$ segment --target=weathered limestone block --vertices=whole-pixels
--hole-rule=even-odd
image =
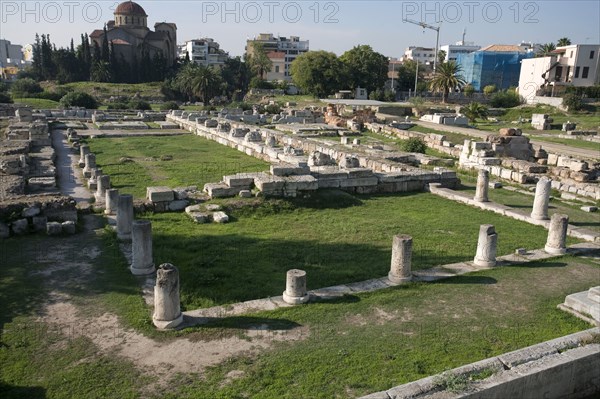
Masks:
[[[29,231],[29,227],[28,220],[26,219],[18,219],[11,223],[12,230],[15,235],[23,235],[28,233]]]
[[[73,235],[76,234],[76,226],[75,222],[71,221],[66,221],[61,224],[61,226],[62,232],[69,235]]]
[[[47,231],[46,230],[46,225],[48,221],[46,216],[34,216],[32,219],[32,223],[34,231],[39,232]]]
[[[322,152],[318,151],[314,151],[309,154],[308,161],[308,167],[317,166],[335,165],[336,163],[330,156]]]
[[[130,270],[135,275],[145,275],[154,273],[155,269],[153,260],[152,243],[152,229],[151,222],[147,220],[135,220],[132,225],[132,262]]]
[[[10,229],[8,225],[2,222],[0,222],[0,239],[5,239],[10,237]]]
[[[254,183],[257,189],[264,192],[274,191],[283,189],[286,182],[284,178],[276,176],[271,176],[266,174],[262,174],[254,178]]]
[[[218,223],[226,223],[229,221],[229,217],[228,216],[225,212],[219,211],[212,213],[212,218],[213,222]]]
[[[474,264],[483,267],[492,267],[496,265],[497,240],[498,236],[493,225],[481,225],[480,228],[476,255],[474,259]]]
[[[101,202],[105,201],[107,189],[110,189],[110,176],[108,175],[100,175],[97,181],[97,185],[96,198]]]
[[[119,190],[117,189],[108,189],[107,191],[106,189],[105,200],[105,214],[110,215],[114,215],[117,211],[118,207],[119,195]]]
[[[46,226],[46,230],[48,235],[51,236],[58,235],[62,234],[62,224],[57,222],[48,222]]]
[[[254,178],[255,174],[238,173],[234,175],[223,176],[223,182],[230,187],[235,187],[239,189],[244,188],[250,188],[254,183]]]
[[[83,171],[84,177],[89,178],[90,178],[92,173],[92,169],[96,169],[96,158],[95,154],[89,153],[85,155],[85,165]]]
[[[260,132],[258,131],[251,131],[244,136],[244,141],[247,142],[262,142],[262,136]]]
[[[309,175],[301,175],[299,176],[294,176],[284,177],[285,181],[284,189],[288,190],[292,190],[307,191],[317,190],[319,186],[317,180],[313,176]]]
[[[309,296],[306,290],[306,272],[302,270],[296,269],[292,269],[287,271],[286,278],[286,289],[283,293],[283,299],[287,304],[295,305],[305,303],[309,301]]]
[[[489,172],[484,169],[480,169],[478,175],[475,195],[474,200],[480,202],[488,202]]]
[[[252,196],[252,192],[249,190],[240,190],[239,194],[237,195],[241,198],[251,198]]]
[[[224,183],[208,183],[204,185],[204,190],[211,198],[215,198],[230,197],[235,196],[239,191],[240,187],[230,187]]]
[[[306,166],[300,166],[284,163],[279,163],[281,164],[271,165],[270,169],[270,173],[274,176],[285,176],[300,175],[304,175],[310,173],[310,168]]]
[[[168,187],[160,186],[154,187],[147,187],[147,197],[152,203],[159,202],[168,202],[174,200],[174,194],[173,190]]]
[[[26,208],[21,212],[21,216],[24,218],[33,217],[39,215],[41,211],[39,207],[35,206],[31,206],[31,207]]]
[[[389,281],[395,285],[401,284],[410,281],[412,278],[411,264],[412,260],[412,237],[405,235],[395,235],[393,238],[391,264],[390,271],[388,274]]]
[[[167,208],[170,211],[182,211],[189,205],[189,201],[185,200],[175,200],[168,203]]]
[[[536,185],[535,195],[531,217],[537,220],[548,220],[548,208],[549,200],[551,189],[551,180],[544,177],[542,177]]]
[[[177,268],[170,263],[160,264],[157,271],[156,284],[154,288],[154,304],[153,323],[159,329],[173,329],[180,325],[183,321],[183,315],[180,308],[179,283],[179,273]]]
[[[544,250],[551,254],[561,255],[566,253],[566,240],[569,217],[563,214],[553,214],[551,218],[547,240]]]
[[[117,235],[119,239],[127,241],[131,240],[132,225],[134,216],[133,203],[133,196],[128,194],[124,194],[119,196],[117,212]]]

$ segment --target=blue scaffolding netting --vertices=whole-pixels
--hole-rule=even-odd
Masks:
[[[471,84],[476,91],[480,91],[486,86],[491,85],[495,85],[498,90],[505,89],[518,86],[521,64],[521,60],[534,57],[534,53],[506,52],[480,51],[466,54],[458,54],[457,63],[462,70],[459,74],[464,78],[466,82]]]

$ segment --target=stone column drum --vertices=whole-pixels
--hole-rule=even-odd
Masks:
[[[78,162],[79,167],[83,168],[85,165],[85,156],[90,153],[90,150],[88,145],[81,145],[80,148],[80,158]]]
[[[173,264],[166,263],[159,266],[157,272],[156,283],[154,289],[154,303],[153,324],[159,329],[172,329],[178,327],[183,321],[183,315],[180,309],[179,280],[179,273],[177,268]]]
[[[544,177],[542,177],[536,184],[535,196],[531,216],[533,219],[540,220],[548,220],[548,208],[549,200],[551,189],[551,180]]]
[[[283,299],[286,303],[294,305],[300,304],[308,302],[309,298],[306,289],[306,272],[302,270],[296,269],[288,270],[286,277],[286,289],[283,293]]]
[[[474,200],[480,202],[489,202],[488,196],[489,176],[489,171],[484,169],[480,169],[478,175],[477,183],[476,188],[476,192]]]
[[[405,235],[395,235],[393,238],[391,265],[390,271],[388,274],[388,279],[394,284],[401,284],[410,281],[412,278],[411,266],[412,252],[412,237]]]
[[[118,208],[119,194],[119,193],[118,189],[107,189],[106,192],[105,203],[106,201],[105,208],[105,214],[110,215],[111,215],[115,214]]]
[[[118,206],[117,211],[117,235],[120,240],[125,240],[127,241],[131,239],[131,235],[133,219],[133,199],[132,195],[126,194],[119,196]]]
[[[99,203],[100,202],[104,202],[106,197],[106,192],[110,187],[110,176],[108,175],[102,175],[98,178],[97,185],[96,197]]]
[[[497,240],[498,236],[493,225],[481,225],[480,227],[476,255],[474,259],[474,264],[483,267],[492,267],[496,265]]]
[[[146,220],[135,220],[132,225],[132,262],[130,270],[135,275],[144,275],[153,273],[155,270],[153,259],[152,244],[152,226],[150,221]]]
[[[568,215],[562,214],[553,214],[551,218],[546,245],[544,249],[547,253],[560,255],[566,253],[566,239],[569,219]]]
[[[92,169],[96,169],[96,159],[95,154],[90,153],[85,155],[85,166],[83,170],[84,177],[89,178],[91,177]]]
[[[97,190],[97,185],[99,177],[102,176],[102,169],[98,168],[92,168],[91,171],[90,177],[88,181],[88,189],[93,190]]]

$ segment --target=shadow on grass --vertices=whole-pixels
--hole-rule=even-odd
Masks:
[[[497,279],[491,277],[485,276],[463,275],[437,281],[436,284],[474,284],[489,285],[497,283]]]
[[[286,330],[290,330],[301,326],[300,324],[286,319],[276,319],[261,317],[244,316],[222,317],[199,317],[184,315],[184,324],[183,328],[190,327],[201,326],[204,328],[216,328],[239,329],[261,331]]]
[[[505,206],[512,208],[525,209],[527,208],[531,209],[532,207],[531,205],[527,205],[513,204],[505,204]]]
[[[46,389],[41,387],[30,387],[16,386],[4,383],[0,381],[0,397],[7,399],[11,398],[20,399],[24,398],[33,399],[39,399],[46,398]]]
[[[560,268],[568,266],[568,264],[564,262],[560,262],[554,261],[548,260],[550,261],[543,261],[533,262],[521,264],[516,264],[504,266],[502,267],[517,268]]]
[[[600,222],[571,222],[569,223],[575,226],[588,227],[596,227],[600,226]]]

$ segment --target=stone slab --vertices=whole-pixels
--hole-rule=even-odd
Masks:
[[[173,190],[168,187],[160,186],[156,186],[154,187],[147,187],[147,192],[146,197],[152,202],[169,202],[174,200],[174,194]]]

